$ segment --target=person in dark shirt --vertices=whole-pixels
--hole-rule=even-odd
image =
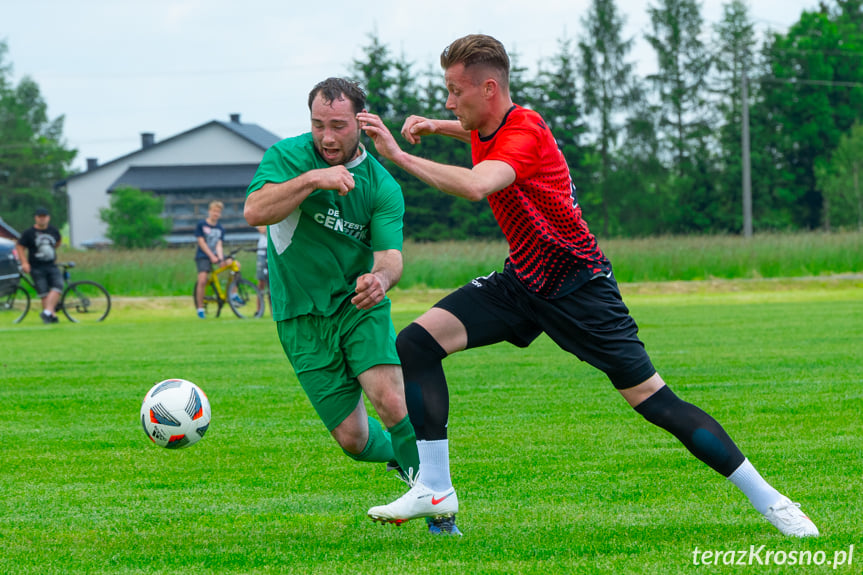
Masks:
[[[741,489],[755,507],[786,536],[818,536],[817,528],[792,501],[770,486],[748,461],[718,422],[701,409],[678,398],[659,376],[638,337],[638,329],[620,295],[611,266],[584,221],[566,163],[547,124],[537,112],[514,104],[509,95],[509,59],[501,43],[487,35],[470,35],[454,41],[440,56],[448,93],[446,106],[458,119],[442,120],[411,116],[404,123],[401,133],[411,145],[432,134],[448,136],[471,144],[473,168],[442,165],[404,152],[378,116],[362,113],[357,116],[367,134],[374,139],[378,153],[437,190],[473,201],[487,200],[510,247],[503,271],[476,279],[447,296],[398,334],[397,347],[403,368],[410,419],[415,426],[421,471],[409,491],[391,504],[371,508],[367,514],[375,521],[400,523],[411,518],[455,514],[459,504],[450,477],[447,432],[449,396],[441,360],[454,352],[506,341],[525,348],[543,331],[563,349],[604,372],[626,401],[648,421],[672,433],[695,456]]]
[[[210,273],[216,265],[224,261],[223,244],[225,233],[224,227],[219,222],[224,206],[222,201],[211,201],[208,206],[208,216],[197,223],[195,233],[197,247],[195,254],[195,259],[197,274],[195,293],[195,303],[197,316],[202,319],[206,317],[203,303],[206,286]]]
[[[34,212],[34,226],[23,232],[17,243],[17,249],[23,272],[30,274],[35,285],[42,304],[43,310],[40,316],[44,323],[55,323],[59,321],[56,315],[55,310],[63,290],[63,282],[62,275],[56,263],[56,253],[63,239],[58,229],[50,225],[50,213],[48,209],[41,207]]]

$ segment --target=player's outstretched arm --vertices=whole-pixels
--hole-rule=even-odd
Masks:
[[[405,152],[399,147],[390,131],[379,117],[373,114],[359,113],[357,117],[363,130],[372,138],[379,153],[406,171],[429,185],[446,193],[474,201],[480,201],[492,193],[506,187],[515,181],[515,170],[508,164],[502,161],[490,160],[481,162],[471,169],[434,162]]]

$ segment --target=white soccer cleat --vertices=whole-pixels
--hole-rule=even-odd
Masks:
[[[451,516],[458,512],[458,501],[454,488],[441,492],[434,492],[423,484],[417,481],[406,494],[390,504],[371,508],[368,512],[369,517],[374,521],[399,525],[411,519],[423,517],[440,517]]]
[[[770,506],[764,515],[777,529],[785,535],[800,537],[815,537],[819,536],[819,531],[812,521],[800,510],[800,505],[783,496],[778,502]]]

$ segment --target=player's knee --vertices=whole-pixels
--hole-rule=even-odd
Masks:
[[[346,433],[338,434],[334,433],[335,439],[346,455],[352,458],[362,453],[368,441],[368,437],[360,437],[359,434],[350,434]]]
[[[396,341],[396,348],[400,359],[403,365],[413,365],[431,362],[439,362],[448,355],[427,330],[417,323],[411,323],[398,334]]]
[[[373,404],[376,412],[387,427],[394,425],[400,421],[407,415],[407,411],[404,393],[404,388],[397,390],[387,390],[377,396]]]
[[[669,387],[664,386],[638,405],[634,407],[635,411],[651,423],[660,427],[667,429],[672,425],[680,408],[686,405],[680,398],[673,393]]]

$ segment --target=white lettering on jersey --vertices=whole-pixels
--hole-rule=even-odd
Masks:
[[[333,208],[329,208],[327,214],[319,213],[315,214],[313,218],[317,223],[328,229],[348,235],[362,241],[368,237],[367,226],[363,224],[359,224],[348,221],[341,218],[339,210]]]

